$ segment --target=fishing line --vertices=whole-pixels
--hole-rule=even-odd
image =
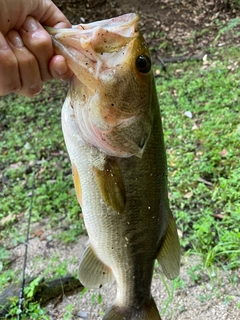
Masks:
[[[27,263],[28,245],[29,241],[30,227],[32,214],[33,202],[35,186],[35,176],[36,168],[36,164],[35,162],[34,166],[32,178],[31,194],[29,211],[27,229],[27,231],[25,243],[25,249],[23,265],[22,274],[22,278],[21,285],[19,293],[18,310],[18,320],[21,320],[22,311],[22,305],[24,300],[24,296],[25,278],[25,272]]]

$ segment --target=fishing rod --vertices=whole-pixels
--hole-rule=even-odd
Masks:
[[[35,178],[36,168],[36,164],[35,162],[34,166],[32,178],[31,193],[30,203],[29,210],[27,226],[27,230],[25,243],[25,249],[23,261],[22,277],[20,289],[19,293],[18,310],[18,320],[21,320],[24,297],[25,278],[25,274],[27,262],[28,248],[30,231],[30,227],[32,214],[33,202],[35,186]]]

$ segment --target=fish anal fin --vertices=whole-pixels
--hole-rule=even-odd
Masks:
[[[81,258],[78,273],[79,279],[80,281],[85,287],[90,288],[100,288],[104,285],[108,283],[112,283],[114,279],[114,278],[110,269],[104,263],[99,260],[95,253],[90,244],[88,244]]]
[[[118,163],[113,159],[107,158],[104,165],[104,169],[100,169],[94,166],[93,170],[97,183],[100,193],[106,204],[117,212],[121,214],[124,210],[126,202],[126,196],[125,189]]]
[[[172,214],[170,210],[169,222],[166,234],[162,243],[159,251],[157,257],[157,259],[161,267],[163,272],[167,278],[172,280],[172,279],[176,278],[179,274],[180,268],[180,261],[181,251],[177,230],[176,224]]]
[[[73,180],[74,184],[77,197],[79,203],[82,208],[82,191],[80,177],[77,170],[76,166],[72,161],[72,170]]]
[[[150,302],[146,304],[146,305],[142,307],[137,309],[132,307],[126,308],[121,307],[117,305],[117,303],[113,304],[106,312],[106,313],[103,318],[103,320],[135,320],[139,319],[144,320],[161,320],[159,313],[154,300],[151,298]]]

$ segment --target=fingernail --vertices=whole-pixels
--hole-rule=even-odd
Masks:
[[[1,32],[0,33],[0,50],[4,50],[9,49],[9,46],[5,38]]]
[[[17,31],[12,30],[12,31],[9,32],[7,36],[8,40],[16,47],[19,48],[23,47],[23,43],[21,38]]]
[[[60,75],[61,75],[65,74],[68,70],[66,63],[63,61],[61,63],[60,61],[55,69],[56,73]]]
[[[42,88],[42,84],[40,83],[36,83],[32,85],[31,88],[32,96],[36,96],[37,95],[41,92]]]
[[[28,16],[23,24],[23,29],[27,32],[32,32],[38,30],[39,26],[37,21],[33,18],[29,16]]]

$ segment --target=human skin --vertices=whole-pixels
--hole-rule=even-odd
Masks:
[[[0,96],[13,92],[22,95],[33,97],[41,91],[42,83],[53,78],[63,80],[67,80],[71,77],[72,73],[67,66],[65,58],[60,55],[55,55],[50,36],[43,27],[43,25],[59,28],[71,28],[71,24],[59,9],[49,0],[0,0],[0,92]]]

